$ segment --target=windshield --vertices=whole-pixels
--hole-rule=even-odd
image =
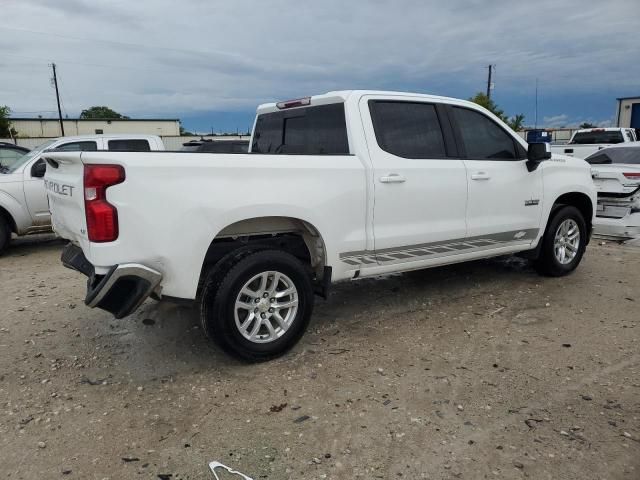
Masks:
[[[13,164],[8,166],[5,173],[12,173],[40,154],[56,141],[56,139],[52,139],[38,146],[29,152],[18,158]]]
[[[621,131],[609,131],[601,130],[599,131],[577,132],[570,144],[615,144],[625,142]]]

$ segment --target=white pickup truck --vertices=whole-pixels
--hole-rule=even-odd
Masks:
[[[597,196],[586,161],[562,156],[552,157],[546,144],[527,144],[495,116],[472,102],[436,96],[374,91],[344,91],[259,106],[248,154],[83,152],[49,154],[46,176],[55,231],[71,242],[63,254],[62,263],[89,276],[86,305],[105,309],[119,318],[131,314],[147,298],[197,300],[205,333],[227,351],[249,361],[265,360],[283,353],[301,337],[310,319],[315,294],[326,296],[331,283],[521,252],[532,258],[539,272],[559,277],[577,268],[589,240]]]
[[[584,159],[601,149],[614,145],[628,143],[637,141],[636,132],[633,128],[598,128],[582,129],[575,131],[567,144],[563,145],[551,145],[551,152]]]
[[[0,166],[0,254],[9,245],[12,233],[20,236],[51,231],[49,206],[43,180],[46,166],[42,156],[46,150],[71,151],[94,151],[98,150],[139,151],[164,150],[164,146],[160,137],[152,135],[119,135],[91,135],[63,137],[46,141],[23,156]]]

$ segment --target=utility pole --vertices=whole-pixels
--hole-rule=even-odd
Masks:
[[[56,71],[56,66],[54,62],[50,65],[52,66],[53,74],[53,81],[56,93],[57,105],[58,112],[59,116],[59,120],[61,131],[61,136],[65,136],[62,116],[60,103],[60,99],[57,80]]]
[[[489,100],[491,98],[492,82],[492,71],[494,67],[491,63],[488,67],[488,76],[486,94]]]

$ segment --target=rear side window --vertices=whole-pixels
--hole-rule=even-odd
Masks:
[[[80,142],[72,142],[56,147],[55,150],[68,151],[97,151],[97,145],[95,141],[82,141]]]
[[[519,158],[518,157],[514,140],[506,131],[495,122],[481,113],[466,108],[454,107],[454,113],[460,132],[465,149],[467,158],[472,159],[506,160]]]
[[[616,147],[614,148],[608,148],[597,152],[589,156],[585,160],[591,164],[625,164],[640,165],[640,147]]]
[[[252,148],[252,153],[265,154],[331,155],[349,155],[349,149],[345,116],[344,103],[316,106],[263,114],[258,116],[255,127]]]
[[[108,150],[113,151],[151,151],[150,146],[148,141],[144,139],[120,139],[116,140],[108,140]]]
[[[414,159],[446,158],[444,139],[436,109],[433,104],[408,102],[382,101],[370,101],[369,104],[375,133],[378,144],[382,150],[400,157]]]
[[[595,130],[596,131],[582,132],[577,132],[570,144],[599,144],[603,143],[612,144],[622,143],[624,139],[621,131],[617,131]]]

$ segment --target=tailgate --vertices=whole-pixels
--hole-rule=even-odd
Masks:
[[[625,173],[630,176],[634,174],[640,174],[640,167],[635,165],[609,164],[603,165],[592,165],[591,169],[592,177],[598,193],[626,194],[634,191],[640,184],[640,179],[628,178]]]
[[[42,155],[47,161],[47,168],[44,181],[48,196],[53,228],[58,235],[82,247],[86,253],[89,244],[86,232],[86,221],[84,207],[84,201],[83,182],[84,168],[81,158],[81,152],[46,152]]]

